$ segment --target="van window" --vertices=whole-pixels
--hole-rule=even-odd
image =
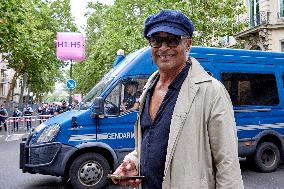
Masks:
[[[230,95],[233,105],[237,106],[240,105],[260,105],[271,106],[279,104],[279,98],[277,90],[275,75],[271,74],[264,74],[242,73],[221,73],[221,80],[224,85],[228,91]]]
[[[106,78],[102,80],[97,84],[93,87],[93,88],[83,99],[80,103],[80,109],[86,109],[91,106],[95,98],[101,94],[109,85],[113,79],[114,78]]]
[[[137,110],[139,104],[138,100],[142,93],[144,85],[146,84],[147,80],[146,78],[137,78],[133,79],[129,78],[126,78],[119,82],[110,93],[105,100],[105,114],[111,116],[113,116],[132,111]]]

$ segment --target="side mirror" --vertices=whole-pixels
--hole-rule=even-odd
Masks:
[[[94,101],[94,110],[92,116],[94,118],[103,117],[104,115],[104,99],[101,97],[96,97]]]

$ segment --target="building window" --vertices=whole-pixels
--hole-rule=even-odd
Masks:
[[[222,82],[228,91],[230,95],[233,105],[238,106],[245,105],[268,106],[279,105],[279,99],[276,82],[275,76],[273,74],[243,73],[222,73],[221,78]]]
[[[279,15],[280,17],[284,17],[284,0],[279,0],[279,12],[280,10]]]
[[[260,15],[259,4],[259,0],[250,0],[249,3],[250,21],[250,26],[252,27],[256,26],[260,24],[260,18],[261,20]]]
[[[281,41],[281,52],[284,52],[284,41]]]

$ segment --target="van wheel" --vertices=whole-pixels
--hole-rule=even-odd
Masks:
[[[75,159],[70,168],[69,173],[70,180],[73,187],[77,189],[91,189],[89,188],[96,189],[103,188],[107,182],[107,175],[110,171],[110,167],[107,161],[102,155],[95,153],[87,153],[81,155]]]
[[[259,145],[256,150],[254,157],[254,162],[255,166],[258,171],[267,173],[268,172],[272,172],[276,170],[280,162],[280,153],[278,147],[274,144],[270,142],[264,142],[260,144]]]

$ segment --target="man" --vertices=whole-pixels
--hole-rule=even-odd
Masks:
[[[227,92],[222,84],[207,73],[195,59],[187,57],[192,44],[193,24],[186,16],[179,11],[171,10],[163,10],[159,13],[148,17],[145,22],[144,35],[148,40],[151,47],[152,57],[159,70],[151,76],[140,99],[140,112],[135,127],[135,151],[127,155],[122,163],[113,174],[120,175],[143,175],[147,179],[139,180],[130,179],[122,180],[113,179],[114,183],[136,187],[141,181],[142,189],[198,189],[229,188],[236,189],[243,188],[241,173],[238,159],[236,130],[231,101]]]
[[[32,117],[31,117],[33,113],[33,109],[31,108],[29,104],[26,104],[26,106],[23,111],[24,115],[26,118],[26,120],[25,118],[27,130],[28,132],[30,128],[31,130],[32,125],[31,127],[31,121]]]
[[[5,109],[3,104],[1,104],[0,109],[0,132],[2,129],[2,125],[1,127],[2,121],[4,126],[5,131],[7,131],[6,118],[8,117],[8,113],[6,109]]]
[[[137,94],[138,83],[135,81],[131,81],[126,84],[126,92],[123,99],[121,106],[121,109],[124,111],[128,111],[137,110],[139,108],[139,104]]]
[[[18,121],[19,123],[19,117],[21,117],[22,113],[18,108],[16,105],[13,112],[13,118],[14,116],[13,121],[13,129],[14,127],[13,131],[18,131],[19,125]]]

